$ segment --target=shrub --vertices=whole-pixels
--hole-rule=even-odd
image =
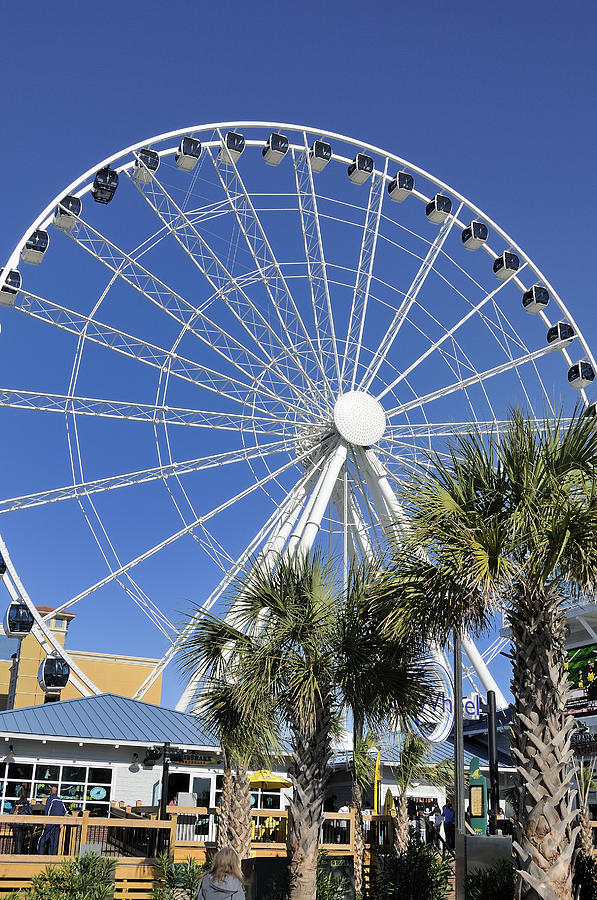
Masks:
[[[466,900],[513,900],[515,883],[515,869],[512,862],[505,860],[500,860],[491,866],[480,869],[468,875],[466,879],[465,892]]]
[[[13,896],[19,900],[112,900],[114,892],[114,873],[115,861],[92,854],[86,854],[75,860],[68,860],[57,866],[50,866],[32,879],[32,886],[29,890],[18,892]]]
[[[174,863],[166,853],[157,858],[156,865],[157,870],[152,891],[153,900],[193,900],[207,864],[200,864],[191,857],[186,862]]]
[[[597,864],[594,857],[579,853],[576,858],[574,866],[574,885],[576,892],[577,900],[597,900]]]
[[[379,861],[380,866],[373,886],[368,893],[370,900],[435,900],[444,900],[448,897],[450,890],[449,880],[452,873],[450,862],[442,857],[430,844],[420,844],[411,838],[402,853],[380,856]]]
[[[345,900],[352,895],[352,886],[350,880],[342,874],[335,873],[328,863],[328,854],[324,851],[320,851],[318,855],[316,878],[316,900]]]

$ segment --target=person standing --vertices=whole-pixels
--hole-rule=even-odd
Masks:
[[[433,843],[436,848],[440,850],[441,840],[441,827],[443,823],[443,817],[441,809],[436,801],[430,815],[430,821],[433,827]]]
[[[454,850],[455,845],[455,815],[452,803],[449,799],[442,810],[442,812],[444,823],[444,828],[447,848]]]
[[[245,895],[243,887],[243,880],[240,861],[238,855],[232,847],[224,847],[214,856],[210,870],[202,879],[195,895],[195,900],[245,900]]]
[[[24,851],[24,843],[26,835],[32,830],[33,826],[30,824],[16,824],[12,826],[14,842],[14,854],[22,854]],[[20,791],[19,795],[12,813],[14,815],[33,815],[33,811],[29,801],[27,789],[23,786]]]
[[[60,832],[61,827],[60,824],[50,824],[45,826],[38,844],[38,854],[57,855]],[[65,816],[67,812],[64,802],[59,798],[57,786],[54,785],[50,787],[50,794],[46,800],[44,816]]]

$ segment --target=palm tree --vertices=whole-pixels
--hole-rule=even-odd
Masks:
[[[578,813],[580,829],[579,838],[579,847],[582,853],[591,857],[593,853],[593,833],[588,801],[590,791],[597,789],[597,783],[595,776],[596,761],[594,757],[589,763],[583,759],[576,765],[575,772],[579,809]]]
[[[434,457],[432,470],[415,479],[406,499],[412,515],[412,529],[396,557],[393,599],[389,590],[385,599],[388,625],[403,634],[414,615],[421,627],[442,642],[453,629],[482,630],[496,606],[504,602],[512,639],[512,688],[514,703],[512,754],[518,771],[519,821],[514,841],[523,898],[571,898],[571,864],[578,828],[573,803],[570,734],[572,725],[564,710],[569,689],[565,669],[566,614],[563,605],[572,589],[592,589],[597,576],[597,493],[595,487],[595,465],[597,461],[597,433],[591,420],[576,415],[567,428],[559,421],[546,420],[539,425],[516,411],[499,439],[475,433],[457,437],[446,455]]]
[[[402,738],[399,762],[392,767],[398,791],[398,803],[396,811],[396,820],[394,828],[394,844],[396,852],[400,853],[408,843],[409,835],[409,823],[406,792],[412,781],[425,781],[434,786],[442,787],[454,784],[454,768],[452,760],[445,760],[435,764],[428,762],[429,743],[418,735],[406,733]]]
[[[183,653],[187,666],[199,669],[218,681],[225,679],[229,690],[229,700],[240,712],[245,726],[253,730],[266,708],[276,727],[276,738],[286,735],[291,762],[289,773],[293,787],[290,809],[292,827],[289,837],[292,900],[315,900],[317,858],[324,792],[327,780],[332,736],[344,704],[340,674],[340,634],[345,605],[342,587],[334,582],[331,567],[316,554],[312,558],[280,559],[274,573],[257,565],[237,587],[234,598],[234,623],[212,617],[198,618]],[[402,687],[402,702],[393,704],[404,716],[418,708],[427,695],[418,657],[406,644],[397,642],[403,648],[398,671],[392,674],[390,685],[399,681]]]

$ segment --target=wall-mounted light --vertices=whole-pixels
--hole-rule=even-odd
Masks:
[[[139,756],[137,752],[133,753],[132,758],[131,764],[134,765],[138,765],[139,761]]]

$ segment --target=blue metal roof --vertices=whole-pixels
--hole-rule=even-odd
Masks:
[[[155,705],[111,694],[103,694],[94,696],[11,710],[0,711],[0,735],[42,735],[49,738],[84,739],[111,742],[125,742],[139,744],[148,744],[169,742],[174,745],[210,747],[217,746],[195,716]]]

